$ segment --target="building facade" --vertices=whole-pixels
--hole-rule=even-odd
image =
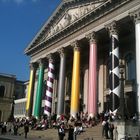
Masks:
[[[28,81],[24,82],[25,81],[17,81],[16,84],[15,88],[15,92],[14,107],[14,118],[20,118],[25,117],[26,113],[26,109],[27,95]]]
[[[14,104],[15,106],[14,100],[18,99],[19,97],[23,96],[24,90],[24,82],[22,81],[16,80],[16,77],[17,76],[8,74],[0,73],[0,122],[8,121],[9,120],[13,118],[14,112]]]
[[[140,45],[140,41],[139,37],[140,33],[140,0],[118,0],[120,1],[110,0],[62,0],[60,4],[42,28],[34,38],[26,49],[24,53],[30,57],[30,76],[27,101],[26,110],[28,116],[34,115],[35,117],[39,118],[41,114],[46,114],[49,116],[55,112],[59,116],[62,114],[69,114],[75,117],[80,111],[87,112],[91,118],[93,117],[98,113],[109,110],[115,113],[120,107],[120,66],[123,66],[125,70],[124,74],[125,80],[124,92],[126,111],[128,115],[140,114],[140,104],[139,100],[140,90],[140,63],[139,59]]]
[[[7,121],[10,117],[12,112],[11,112],[12,110],[13,102],[14,98],[13,100],[15,85],[15,83],[16,79],[14,75],[2,74],[0,74],[0,121]]]

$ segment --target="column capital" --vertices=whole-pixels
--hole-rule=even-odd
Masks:
[[[41,59],[37,60],[37,62],[39,65],[39,67],[44,65],[45,60],[43,58],[39,58]]]
[[[134,11],[129,13],[130,17],[132,17],[135,23],[140,23],[140,8],[139,8],[135,10]]]
[[[87,33],[86,37],[89,41],[91,43],[96,43],[97,42],[96,33],[94,32],[92,32],[88,34]]]
[[[75,50],[80,51],[80,44],[79,40],[75,40],[75,41],[71,43],[71,46],[75,49],[73,50],[77,51]]]
[[[60,57],[64,57],[65,52],[66,54],[66,49],[63,47],[57,50],[58,54],[59,52]]]
[[[105,25],[105,28],[109,31],[110,35],[110,36],[114,34],[117,35],[118,35],[118,27],[116,21],[112,21],[114,22],[109,23],[111,24]]]
[[[53,63],[54,62],[54,58],[52,53],[51,53],[46,56],[48,60],[48,61]]]
[[[37,68],[37,63],[35,62],[31,62],[33,63],[29,63],[30,70],[31,69],[33,70]]]

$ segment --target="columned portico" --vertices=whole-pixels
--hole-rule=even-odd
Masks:
[[[130,14],[133,18],[135,22],[135,39],[136,43],[135,41],[136,47],[136,75],[137,79],[136,77],[137,95],[137,107],[138,107],[137,109],[139,118],[140,120],[140,8],[136,10]]]
[[[36,68],[35,64],[31,63],[30,66],[30,78],[29,83],[27,96],[26,111],[26,116],[31,117],[32,114],[33,100],[34,87],[35,79]]]
[[[50,115],[56,113],[58,118],[62,114],[73,116],[75,118],[77,117],[77,113],[85,114],[91,118],[95,117],[97,113],[109,111],[115,115],[119,115],[119,109],[121,109],[120,102],[121,95],[124,95],[126,108],[126,114],[128,118],[132,118],[137,112],[140,114],[140,63],[140,38],[139,40],[140,32],[140,0],[123,0],[117,1],[103,0],[99,1],[93,0],[64,0],[35,37],[24,52],[31,57],[31,62],[35,63],[41,58],[46,58],[46,55],[55,55],[55,64],[53,59],[48,58],[49,64],[48,68],[45,67],[44,80],[47,80],[46,99],[43,98],[42,104],[45,109],[44,114]],[[120,77],[119,73],[120,68],[119,61],[122,62],[123,68],[125,68],[123,76],[124,81],[120,82]],[[125,124],[117,126],[119,134],[119,140],[125,136],[120,134],[123,130],[125,135]],[[133,21],[129,16],[130,11],[135,21],[135,31]],[[35,86],[38,82],[37,91],[39,90],[39,81],[35,80]],[[130,133],[134,138],[138,132]],[[124,83],[124,88],[122,85],[120,93],[120,83]],[[97,34],[98,36],[98,44],[96,38]],[[39,77],[40,73],[41,67],[39,67]],[[68,51],[65,53],[64,47]],[[129,127],[129,129],[133,130],[133,127]],[[36,100],[34,105],[37,105]],[[39,115],[33,114],[38,117]],[[87,36],[89,40],[87,42]],[[53,76],[55,71],[55,77]],[[135,109],[137,105],[138,109]],[[136,64],[135,61],[135,56],[136,58]]]
[[[71,102],[70,115],[74,117],[75,119],[76,117],[76,116],[79,111],[79,98],[80,92],[79,94],[80,90],[80,49],[79,42],[77,41],[75,41],[72,45],[74,48],[73,64],[72,78],[72,82],[71,95]]]
[[[41,110],[42,100],[42,91],[43,87],[42,89],[43,85],[44,73],[44,61],[45,60],[41,59],[38,61],[39,65],[38,76],[37,91],[35,92],[37,92],[36,95],[35,103],[34,114],[33,114],[38,120],[40,117]]]
[[[64,103],[65,89],[65,73],[66,69],[65,71],[66,67],[66,56],[65,49],[63,48],[59,49],[58,51],[60,55],[60,63],[59,76],[59,80],[58,91],[58,95],[57,110],[57,117],[58,117],[63,114],[64,114]]]
[[[117,110],[119,106],[120,89],[119,76],[119,47],[118,32],[117,28],[116,21],[113,21],[113,22],[106,26],[109,31],[111,40],[111,46],[109,54],[109,92],[111,104],[110,108],[112,112],[116,113]]]
[[[88,111],[89,117],[93,118],[94,117],[97,115],[97,50],[96,37],[95,32],[92,33],[88,35],[88,36],[90,44],[90,50],[89,55],[90,53],[89,60],[89,86],[88,101]]]

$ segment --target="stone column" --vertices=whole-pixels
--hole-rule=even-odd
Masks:
[[[76,41],[71,45],[74,47],[74,51],[73,64],[73,69],[72,78],[72,82],[71,97],[71,106],[70,110],[71,116],[74,116],[72,117],[76,118],[76,116],[79,111],[79,103],[80,87],[80,50],[79,45],[77,41]]]
[[[94,118],[97,113],[97,46],[95,33],[94,32],[90,34],[89,33],[88,38],[90,42],[90,50],[89,55],[90,53],[89,60],[89,86],[88,101],[88,111],[89,117]]]
[[[137,101],[137,109],[139,118],[140,120],[140,8],[136,10],[131,13],[130,12],[130,16],[132,16],[135,22],[135,34],[136,48],[136,76],[137,90],[137,99],[136,97]]]
[[[57,117],[58,117],[62,114],[64,114],[64,102],[65,98],[64,100],[65,94],[65,71],[66,67],[65,69],[66,65],[66,56],[64,48],[62,48],[59,50],[58,51],[60,55],[60,63],[59,78],[58,92],[58,96],[57,109]]]
[[[109,31],[111,39],[111,46],[109,54],[109,91],[111,104],[111,108],[110,108],[113,113],[117,113],[116,112],[119,106],[120,89],[119,76],[119,46],[118,33],[116,23],[115,21],[110,24],[105,27],[109,30]]]
[[[37,62],[39,62],[39,66],[38,79],[37,87],[36,96],[35,105],[34,112],[34,116],[38,119],[40,119],[41,108],[42,102],[42,92],[43,86],[44,72],[44,63],[43,59],[41,59]]]
[[[34,63],[31,63],[30,66],[30,79],[28,87],[27,97],[26,108],[26,116],[31,117],[32,113],[33,101],[34,85],[35,79],[36,67]]]
[[[52,99],[53,89],[54,75],[54,60],[52,56],[52,54],[48,55],[47,57],[49,60],[48,70],[48,74],[47,83],[46,82],[47,85],[45,98],[45,102],[44,113],[45,114],[50,117],[52,108]]]

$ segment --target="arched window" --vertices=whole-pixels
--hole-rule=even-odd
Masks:
[[[5,90],[5,86],[1,85],[0,86],[0,97],[4,97]]]
[[[129,81],[136,79],[136,71],[135,60],[134,55],[130,52],[126,54],[128,55],[125,56],[125,61],[126,75],[126,80]]]

